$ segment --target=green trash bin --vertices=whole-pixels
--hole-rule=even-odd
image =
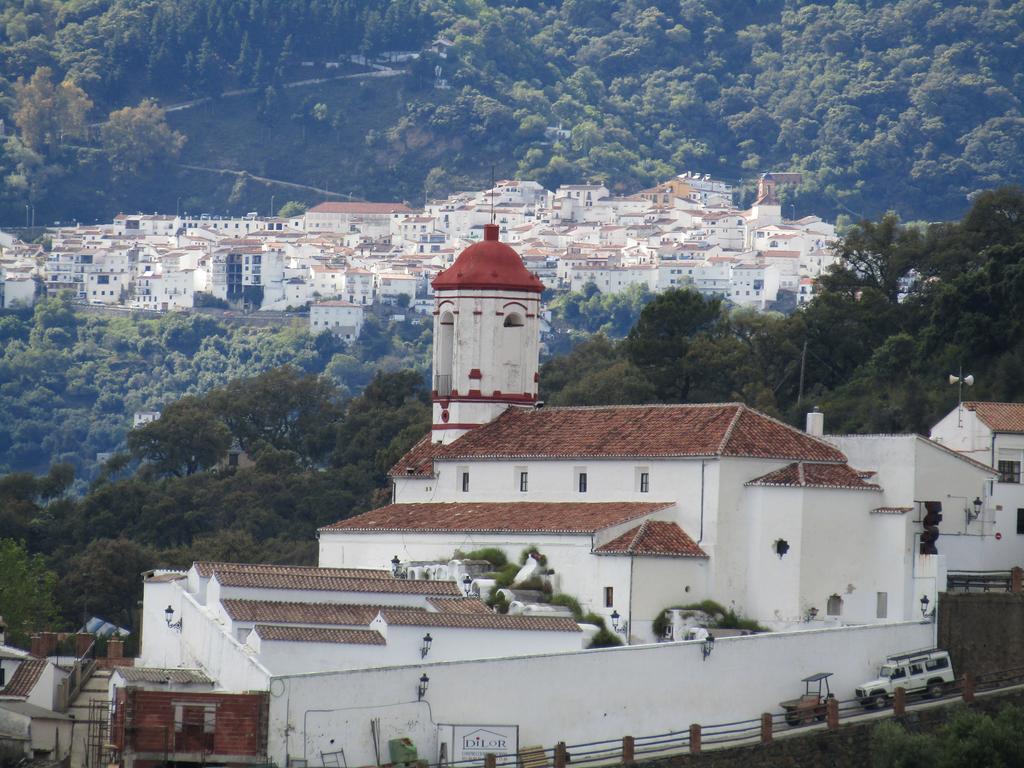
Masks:
[[[392,764],[403,764],[414,763],[418,760],[417,750],[412,741],[408,738],[402,738],[392,739],[388,741],[390,760]]]

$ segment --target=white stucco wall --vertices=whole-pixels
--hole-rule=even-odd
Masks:
[[[182,594],[182,610],[183,632],[174,632],[180,645],[181,666],[203,669],[209,676],[218,682],[219,688],[231,691],[267,690],[271,673],[255,659],[255,652],[226,633],[222,631],[213,611],[200,605],[189,594]]]
[[[802,692],[801,677],[820,671],[834,672],[832,689],[840,699],[852,697],[854,687],[874,675],[886,655],[932,645],[934,625],[926,622],[842,628],[719,639],[710,658],[703,661],[700,642],[657,644],[563,654],[464,662],[424,664],[375,670],[275,678],[271,684],[270,758],[283,766],[289,758],[319,762],[321,753],[344,748],[349,764],[371,764],[375,760],[366,722],[380,718],[382,743],[402,735],[411,738],[425,760],[436,761],[436,724],[519,724],[521,744],[540,744],[550,747],[562,739],[568,744],[685,729],[693,722],[712,724],[757,717],[763,711],[778,711],[778,702]],[[425,700],[417,702],[417,684],[423,673],[430,677]]]
[[[826,438],[849,456],[852,467],[878,472],[871,480],[880,484],[884,490],[881,506],[913,506],[908,514],[916,541],[921,528],[919,501],[938,500],[944,507],[937,546],[949,570],[979,570],[1009,568],[1024,561],[1024,536],[1016,537],[1016,508],[1011,500],[1001,504],[999,498],[989,494],[994,487],[999,494],[1001,484],[991,482],[994,474],[950,451],[948,443],[938,445],[915,435],[826,436]],[[984,501],[982,515],[969,523],[964,511],[977,496]],[[955,426],[956,411],[942,421],[952,418]],[[965,422],[973,414],[965,410]],[[994,537],[997,530],[1002,534],[999,540]]]

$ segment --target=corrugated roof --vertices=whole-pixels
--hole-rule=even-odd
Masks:
[[[706,553],[674,522],[648,520],[618,537],[594,550],[594,554],[682,557],[707,557]]]
[[[213,685],[215,681],[200,669],[172,668],[142,667],[134,666],[130,667],[118,667],[117,672],[128,683],[166,683],[204,685]]]
[[[375,630],[361,629],[347,629],[314,627],[261,625],[256,625],[255,630],[261,639],[267,641],[327,643],[340,644],[373,645],[386,645],[384,637]]]
[[[980,420],[993,431],[1008,433],[1024,433],[1024,404],[1018,403],[984,402],[973,401],[962,403],[965,409],[975,412]]]
[[[673,502],[640,503],[633,502],[437,502],[391,504],[319,529],[326,532],[338,530],[357,531],[407,531],[448,532],[452,531],[589,534],[612,525],[630,521],[673,506]]]
[[[748,486],[762,486],[828,488],[857,490],[882,491],[879,485],[864,481],[862,474],[846,464],[823,464],[796,462],[745,483]]]

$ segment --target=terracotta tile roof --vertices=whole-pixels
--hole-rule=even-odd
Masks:
[[[220,602],[230,618],[235,621],[280,624],[368,625],[386,605],[378,605],[316,602],[312,603],[281,601],[236,599],[225,599]],[[426,612],[425,607],[410,610],[420,610]],[[455,602],[440,599],[438,602]]]
[[[21,662],[5,686],[0,691],[0,697],[8,697],[27,698],[38,683],[49,662],[45,659],[30,658]]]
[[[445,613],[474,614],[488,614],[492,613],[492,609],[487,606],[479,597],[470,597],[453,599],[445,598],[428,598],[427,602],[437,611]]]
[[[730,456],[830,462],[844,462],[847,458],[832,445],[739,403],[722,404],[611,406],[532,409],[510,408],[493,421],[469,432],[454,442],[444,446],[419,443],[394,466],[392,474],[402,474],[411,466],[416,474],[424,472],[430,460],[475,458],[541,458]]]
[[[878,507],[871,510],[871,513],[877,514],[901,515],[912,511],[913,507],[908,506],[906,507]]]
[[[304,575],[317,575],[330,577],[351,578],[371,578],[392,579],[393,575],[389,570],[379,569],[349,568],[324,568],[313,566],[235,563],[208,561],[195,561],[193,565],[201,578],[208,578],[216,571],[224,571],[229,570],[256,573],[264,573]]]
[[[384,637],[375,630],[361,629],[340,629],[336,628],[260,625],[256,625],[255,630],[261,639],[268,641],[325,643],[368,645],[386,645]]]
[[[435,456],[439,454],[444,447],[442,443],[433,443],[431,439],[432,435],[429,433],[421,439],[389,470],[389,476],[430,477],[434,476],[433,463]]]
[[[965,408],[976,413],[979,419],[994,432],[1024,433],[1024,404],[1017,403],[981,402],[974,401],[962,403]]]
[[[340,578],[318,575],[243,572],[227,570],[215,572],[214,576],[223,586],[289,590],[303,590],[333,592],[399,594],[415,594],[459,597],[462,593],[453,581],[421,581],[369,578]]]
[[[321,528],[325,533],[337,530],[358,531],[403,531],[446,532],[450,531],[589,534],[612,525],[639,518],[672,506],[673,502],[644,503],[636,502],[438,502],[392,504]]]
[[[706,553],[674,522],[656,521],[649,520],[594,550],[594,554],[688,557],[707,557]]]
[[[133,667],[119,667],[117,671],[126,682],[133,683],[145,682],[152,683],[203,684],[212,685],[216,682],[199,669],[143,667]]]
[[[425,627],[441,627],[471,629],[504,630],[581,632],[575,619],[570,617],[519,615],[508,615],[493,613],[484,614],[419,612],[390,608],[381,612],[387,625]]]
[[[344,214],[376,214],[409,213],[414,211],[403,203],[359,202],[325,202],[308,209],[307,213]]]
[[[815,488],[831,488],[874,491],[882,491],[881,487],[876,484],[866,482],[861,474],[846,464],[819,464],[796,462],[745,483],[749,486],[808,487]]]

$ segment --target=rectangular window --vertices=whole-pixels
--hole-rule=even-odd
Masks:
[[[1018,461],[1008,461],[1000,460],[998,462],[999,482],[1006,483],[1011,483],[1020,484],[1020,471],[1021,463]]]
[[[461,474],[461,486],[462,492],[469,492],[469,472],[464,470]]]
[[[649,493],[649,472],[644,471],[640,473],[639,480],[639,493]]]
[[[608,586],[604,588],[605,607],[613,607],[614,603],[614,596],[613,587]]]
[[[527,492],[528,488],[528,472],[522,470],[519,474],[519,488],[520,492]]]
[[[587,472],[578,472],[578,491],[581,493],[587,493]]]
[[[1017,534],[1024,535],[1024,508],[1017,508],[1017,524],[1016,526]]]
[[[882,619],[887,618],[887,592],[878,592],[876,595],[876,618]]]

